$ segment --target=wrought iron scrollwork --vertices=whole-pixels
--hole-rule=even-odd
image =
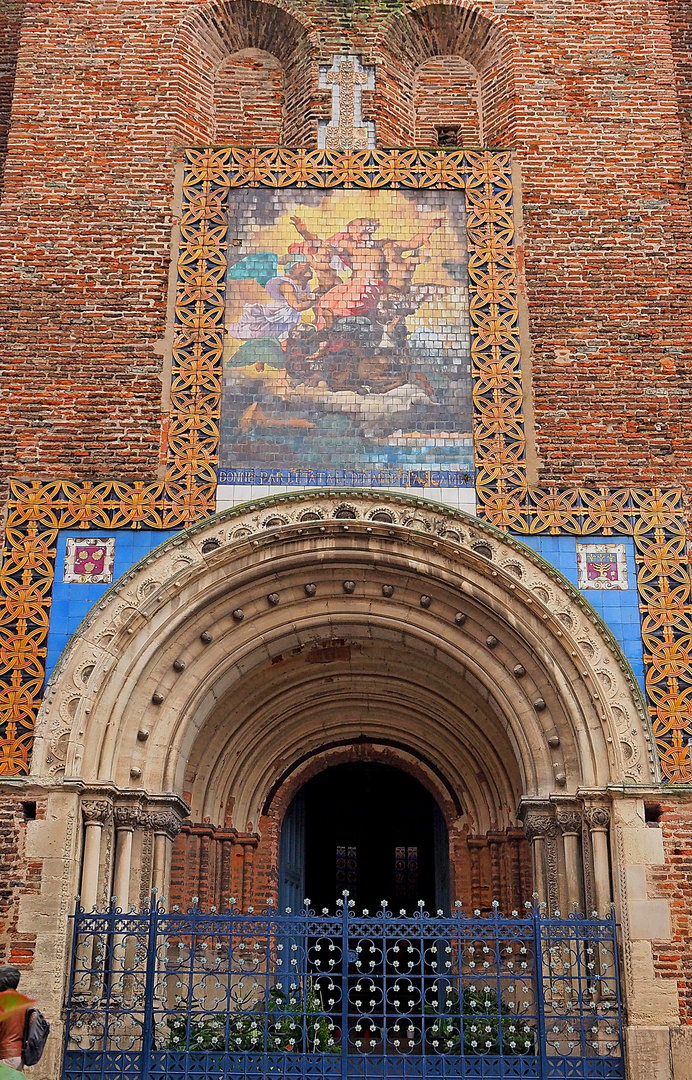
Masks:
[[[452,915],[397,914],[385,907],[375,915],[357,914],[347,900],[336,914],[284,911],[166,912],[160,904],[141,912],[75,913],[73,963],[68,997],[64,1080],[119,1073],[144,1076],[211,1075],[401,1077],[521,1077],[539,1080],[554,1076],[624,1078],[614,919],[547,918],[537,905],[511,915],[465,916],[458,907]]]

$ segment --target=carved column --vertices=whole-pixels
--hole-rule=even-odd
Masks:
[[[112,805],[109,800],[93,799],[82,800],[81,807],[85,827],[80,894],[80,904],[87,912],[92,910],[97,906],[99,876],[101,860],[102,833],[104,825],[110,822],[112,815]]]
[[[521,846],[523,838],[523,832],[514,828],[508,831],[510,859],[510,897],[512,908],[519,910],[525,898],[522,877],[522,871]]]
[[[598,916],[602,918],[609,912],[612,900],[610,876],[608,838],[610,819],[610,809],[601,802],[586,803],[585,818],[589,829],[593,861],[595,904]]]
[[[500,837],[495,833],[488,833],[487,837],[490,860],[491,879],[492,891],[491,901],[495,901],[502,907],[500,859],[499,849]]]
[[[582,815],[575,809],[558,809],[556,815],[556,822],[562,836],[564,852],[566,906],[568,914],[576,908],[581,910],[582,902],[582,894],[581,883],[583,877],[579,846],[579,839],[582,828]]]
[[[140,822],[141,814],[139,806],[127,805],[115,806],[114,815],[116,838],[113,894],[117,899],[117,905],[124,911],[128,910],[130,903],[130,893],[132,861],[132,850],[134,830]]]
[[[473,909],[482,909],[483,899],[481,893],[481,868],[480,864],[481,852],[480,848],[485,847],[486,842],[484,838],[474,837],[470,837],[468,841],[468,846],[470,855],[471,871],[471,905]]]
[[[534,889],[540,903],[545,904],[550,915],[559,909],[559,872],[557,850],[557,842],[558,828],[551,808],[533,808],[526,811],[524,815],[524,827],[525,833],[532,846],[534,870]]]
[[[179,816],[172,811],[159,811],[150,813],[149,817],[154,836],[153,866],[152,875],[152,886],[156,889],[159,900],[165,898],[169,886],[172,856],[172,844],[182,828],[182,822]]]

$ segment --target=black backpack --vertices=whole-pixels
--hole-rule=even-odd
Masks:
[[[26,1012],[21,1059],[23,1065],[31,1066],[36,1064],[41,1058],[51,1027],[39,1009],[31,1007]]]

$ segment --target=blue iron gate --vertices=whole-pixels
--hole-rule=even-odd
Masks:
[[[63,1080],[197,1078],[329,1078],[335,1080],[423,1080],[428,1077],[543,1080],[624,1078],[615,921],[577,918],[549,919],[535,906],[511,917],[453,914],[355,913],[346,898],[335,915],[285,911],[167,912],[155,905],[143,912],[76,912],[66,1024]]]

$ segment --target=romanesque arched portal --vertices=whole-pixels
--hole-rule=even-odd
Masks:
[[[88,905],[105,903],[114,892],[124,904],[140,902],[153,884],[179,901],[260,903],[277,895],[280,831],[287,809],[310,778],[332,766],[356,762],[377,763],[406,772],[428,790],[444,819],[449,846],[451,896],[482,909],[497,897],[507,909],[537,892],[552,913],[573,906],[601,911],[626,896],[626,862],[646,864],[650,833],[632,797],[656,779],[648,725],[635,680],[615,641],[583,598],[557,572],[519,542],[475,519],[419,499],[368,492],[321,492],[277,497],[222,513],[164,543],[116,584],[87,617],[55,668],[40,714],[33,768],[38,776],[54,776],[56,817],[69,823],[68,849],[76,867],[66,888]],[[638,1007],[633,965],[644,962],[634,949],[626,970],[633,1009]],[[654,911],[645,894],[634,901],[637,913]],[[643,932],[627,923],[626,934]]]

